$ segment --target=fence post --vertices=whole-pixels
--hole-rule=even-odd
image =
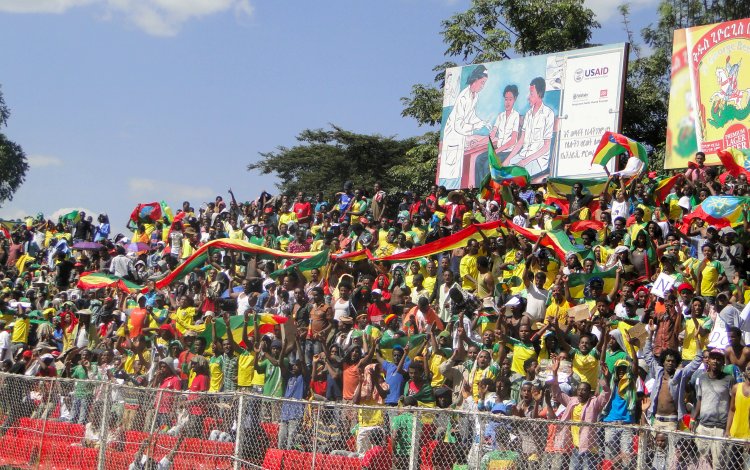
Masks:
[[[50,405],[50,401],[52,397],[52,390],[58,384],[54,381],[48,381],[41,378],[45,391],[47,388],[48,383],[49,385],[49,389],[47,395],[46,405],[43,409],[43,422],[41,431],[40,436],[39,456],[37,460],[36,467],[38,470],[41,466],[41,452],[42,446],[45,440],[46,428],[47,423],[49,418],[48,417],[47,411]]]
[[[240,453],[243,436],[244,425],[244,414],[245,394],[240,392],[239,395],[239,399],[237,411],[236,434],[234,452],[234,461],[233,466],[234,470],[240,470]]]
[[[638,426],[637,430],[638,434],[638,447],[636,468],[639,470],[646,470],[646,448],[647,440],[649,436],[647,431],[642,427]]]
[[[420,418],[419,414],[416,409],[412,408],[411,411],[413,417],[411,429],[411,441],[409,459],[409,470],[414,470],[419,467],[416,466],[418,452],[418,439],[417,434],[418,426],[418,422]]]
[[[106,466],[105,463],[106,458],[107,440],[109,421],[111,410],[111,397],[110,382],[106,382],[102,385],[104,396],[104,401],[101,413],[101,418],[98,461],[97,470],[104,470]]]
[[[318,427],[320,419],[320,404],[318,404],[317,409],[315,416],[313,436],[312,451],[312,459],[311,466],[312,464],[311,470],[315,470],[316,463],[317,449],[317,439]]]
[[[157,387],[157,396],[152,420],[150,424],[149,438],[152,438],[155,430],[158,415],[158,411],[160,406],[161,400],[163,393],[168,393],[170,392],[163,391]]]

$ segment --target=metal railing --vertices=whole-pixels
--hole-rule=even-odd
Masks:
[[[556,420],[521,418],[461,409],[411,408],[351,405],[337,402],[303,401],[269,397],[247,390],[230,393],[196,393],[141,387],[112,382],[30,377],[0,373],[0,466],[30,469],[122,470],[129,469],[244,469],[295,470],[310,469],[339,470],[354,468],[411,470],[478,469],[640,469],[747,469],[750,464],[747,441],[722,438],[723,430],[705,429],[698,433],[658,430],[650,427],[564,422]]]

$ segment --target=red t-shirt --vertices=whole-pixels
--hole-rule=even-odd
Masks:
[[[189,388],[190,392],[204,392],[208,391],[209,387],[210,380],[208,375],[201,374],[194,377]],[[203,408],[200,404],[195,406],[190,406],[189,410],[190,414],[195,415],[203,415]],[[195,394],[190,394],[189,401],[194,401],[199,400],[202,396]]]
[[[312,215],[312,208],[310,202],[298,202],[293,205],[293,210],[296,214],[298,221],[309,217]]]
[[[326,393],[327,385],[327,379],[323,379],[325,380],[315,381],[317,380],[312,380],[310,385],[313,392],[318,395],[325,397]]]
[[[378,303],[373,303],[369,305],[367,312],[369,320],[372,324],[376,324],[382,321],[386,316],[393,312],[389,303],[381,302],[382,305],[378,305]]]
[[[179,377],[173,375],[163,380],[159,387],[159,389],[180,391],[182,388],[182,384]],[[163,393],[159,401],[158,413],[170,413],[172,403],[176,394],[172,393]]]

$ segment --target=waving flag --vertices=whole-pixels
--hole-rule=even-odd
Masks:
[[[599,145],[596,149],[591,164],[595,163],[604,166],[614,157],[623,153],[627,153],[631,156],[634,156],[643,161],[644,165],[648,165],[648,158],[646,149],[642,144],[627,137],[621,134],[614,133],[609,131],[604,133]]]
[[[86,272],[81,275],[77,284],[78,288],[85,290],[111,287],[115,287],[124,292],[128,292],[133,293],[143,291],[144,287],[132,282],[116,276],[99,272]]]
[[[273,272],[269,275],[274,279],[275,279],[283,275],[288,275],[297,270],[298,270],[304,274],[314,269],[321,269],[326,266],[329,260],[329,250],[326,249],[309,258],[282,269]]]
[[[591,280],[598,278],[602,280],[604,284],[603,293],[609,293],[615,284],[617,268],[614,267],[606,271],[594,272],[589,274],[583,273],[573,273],[568,276],[568,286],[572,298],[580,299],[585,297],[585,288]]]
[[[58,222],[64,224],[69,221],[74,224],[78,222],[80,218],[78,210],[74,210],[66,214],[62,215],[58,218]]]
[[[224,238],[210,241],[199,248],[187,259],[165,277],[157,282],[156,286],[160,289],[172,283],[180,280],[191,273],[194,269],[202,267],[205,263],[211,250],[226,250],[265,255],[275,258],[296,259],[306,259],[318,254],[313,252],[289,253],[260,246],[248,242],[232,239]]]
[[[658,181],[653,193],[654,198],[657,205],[661,205],[669,194],[679,179],[683,175],[678,174],[671,177],[667,177],[662,179]]]
[[[261,314],[258,317],[258,325],[254,325],[254,316],[249,316],[247,332],[249,337],[253,335],[255,327],[259,327],[259,333],[262,335],[273,333],[276,325],[287,323],[287,318],[279,315]],[[243,345],[243,340],[242,336],[244,321],[244,315],[229,316],[230,325],[229,329],[236,344]],[[227,327],[223,318],[217,316],[214,320],[217,339],[222,339],[227,337]],[[206,328],[200,335],[205,338],[210,344],[212,332],[209,323]]]
[[[706,224],[716,227],[718,229],[728,226],[735,226],[744,222],[743,215],[743,208],[750,204],[750,197],[730,196],[709,196],[690,213],[684,217],[684,222],[689,225],[694,219],[698,218],[705,220]]]
[[[582,221],[576,221],[570,224],[569,230],[575,241],[580,243],[582,239],[582,234],[587,230],[592,230],[597,233],[595,238],[599,239],[600,232],[602,232],[607,225],[603,222],[591,220],[584,220]]]
[[[741,150],[734,148],[729,148],[717,151],[717,155],[729,174],[736,177],[740,174],[744,174],[750,176],[750,150],[747,149]]]
[[[419,347],[427,342],[427,336],[424,334],[417,334],[409,336],[402,336],[397,338],[393,337],[388,338],[382,337],[379,343],[380,349],[392,355],[392,351],[395,346],[405,347],[409,343],[409,356],[412,360],[417,355]]]
[[[508,185],[513,182],[520,187],[524,187],[528,185],[530,181],[530,176],[528,172],[525,168],[518,166],[502,166],[497,156],[493,145],[491,139],[488,139],[488,160],[491,179],[495,182],[504,185]]]
[[[156,202],[146,203],[138,204],[131,213],[127,226],[131,231],[135,231],[137,228],[139,223],[153,223],[162,218],[162,207],[160,203]]]

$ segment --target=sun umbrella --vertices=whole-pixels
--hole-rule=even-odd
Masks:
[[[77,250],[99,250],[105,247],[101,244],[95,242],[84,241],[76,243],[72,247],[72,249]]]
[[[135,252],[148,251],[150,250],[150,246],[148,244],[140,242],[132,242],[130,243],[125,245],[125,247],[126,251],[131,252]]]

